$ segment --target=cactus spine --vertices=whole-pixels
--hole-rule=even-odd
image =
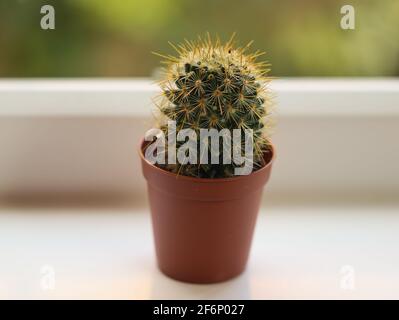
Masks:
[[[270,95],[267,86],[271,79],[266,75],[269,71],[269,64],[265,62],[256,62],[257,58],[263,54],[262,52],[247,53],[250,44],[243,47],[236,47],[233,36],[228,42],[223,43],[218,39],[214,40],[208,35],[205,39],[199,38],[195,41],[187,41],[183,44],[171,46],[177,51],[177,56],[162,56],[165,60],[164,76],[160,83],[162,94],[157,103],[161,116],[160,127],[167,137],[167,126],[165,120],[176,120],[176,131],[188,128],[194,129],[196,133],[202,128],[227,129],[231,131],[235,129],[252,129],[253,135],[253,164],[254,170],[264,165],[264,155],[269,149],[269,141],[267,133],[270,121]],[[167,164],[162,167],[178,174],[203,178],[222,178],[234,176],[234,169],[238,165],[234,163],[224,165],[222,159],[218,164]],[[221,149],[220,158],[226,150]]]

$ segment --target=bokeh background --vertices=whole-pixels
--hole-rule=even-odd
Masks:
[[[284,0],[249,0],[243,1],[221,0],[111,0],[61,0],[56,1],[22,0],[0,0],[0,77],[92,77],[151,76],[159,64],[158,57],[152,55],[151,51],[170,53],[174,51],[168,46],[168,41],[179,42],[186,38],[190,39],[208,31],[226,40],[235,31],[242,44],[254,39],[254,48],[266,51],[268,60],[273,64],[273,75],[278,77],[291,76],[399,76],[399,0],[353,0],[349,1],[333,0]],[[56,13],[56,30],[45,31],[40,28],[40,7],[45,4],[54,5]],[[345,4],[352,4],[356,11],[356,30],[342,30],[340,26],[340,8]]]

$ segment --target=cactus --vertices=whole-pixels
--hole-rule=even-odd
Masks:
[[[183,44],[177,45],[170,44],[177,51],[177,57],[157,54],[165,58],[164,76],[159,82],[162,92],[160,99],[156,103],[160,112],[160,129],[168,136],[168,127],[165,120],[176,120],[176,131],[188,128],[194,129],[198,133],[201,128],[208,129],[249,129],[253,130],[253,166],[255,170],[265,165],[265,153],[270,152],[270,145],[267,133],[270,122],[271,107],[269,90],[267,86],[270,81],[268,74],[270,65],[266,62],[256,62],[257,58],[264,53],[257,51],[251,54],[247,53],[251,43],[243,47],[235,46],[234,34],[230,40],[224,43],[207,35],[203,40],[200,36],[197,41],[187,41]],[[219,164],[174,164],[158,165],[163,168],[178,174],[202,178],[226,178],[234,175],[234,170],[238,165],[234,163],[225,165],[221,158]],[[220,159],[226,150],[221,148]],[[245,148],[243,139],[241,148]]]

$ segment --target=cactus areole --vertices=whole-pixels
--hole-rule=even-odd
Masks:
[[[248,53],[249,45],[236,48],[233,37],[225,43],[207,37],[179,45],[172,45],[178,56],[165,56],[164,76],[160,82],[162,94],[155,102],[158,108],[157,127],[146,135],[140,146],[143,172],[148,184],[148,191],[153,224],[158,265],[166,275],[179,280],[197,283],[208,283],[224,281],[241,273],[246,264],[263,188],[270,175],[274,151],[268,136],[271,109],[267,63],[256,61],[262,52]]]

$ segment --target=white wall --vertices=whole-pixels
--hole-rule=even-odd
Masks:
[[[151,128],[151,97],[157,94],[157,87],[146,80],[0,80],[0,198],[18,201],[22,197],[79,197],[87,195],[104,198],[109,196],[137,201],[143,198],[145,188],[137,155],[137,145],[146,129]],[[361,80],[284,79],[274,81],[272,87],[276,94],[276,115],[278,121],[273,140],[276,146],[277,156],[271,181],[267,188],[268,199],[278,198],[287,201],[325,197],[354,199],[369,198],[399,199],[399,81],[391,79]]]

